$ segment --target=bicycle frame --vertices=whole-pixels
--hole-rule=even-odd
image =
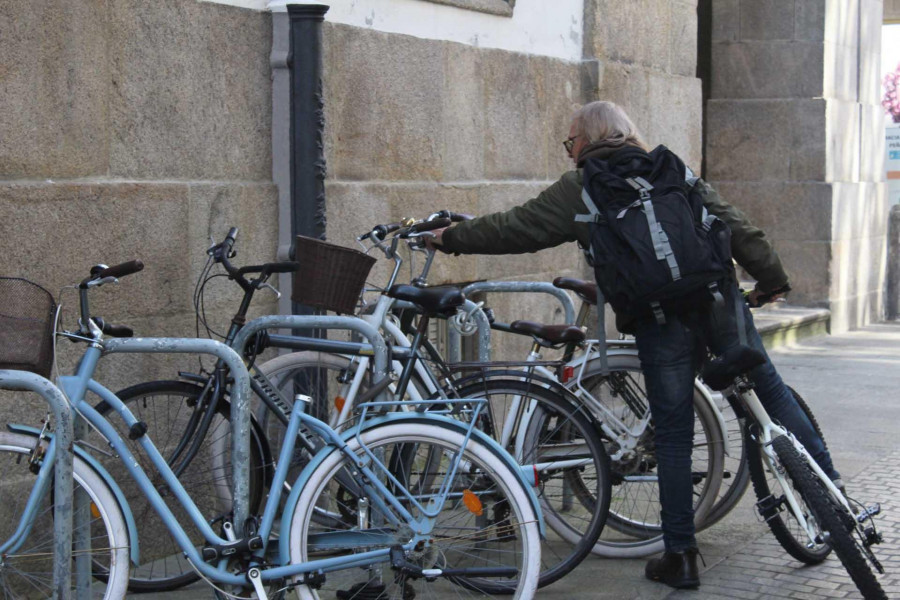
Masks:
[[[253,553],[262,562],[273,529],[284,483],[299,430],[303,426],[325,439],[326,445],[319,454],[323,457],[336,448],[355,460],[363,477],[361,486],[371,502],[375,503],[395,524],[406,523],[414,526],[413,538],[401,546],[407,551],[431,533],[429,523],[440,511],[451,494],[452,479],[423,506],[405,489],[406,498],[422,508],[425,518],[417,521],[381,480],[399,483],[376,455],[363,446],[368,462],[358,460],[347,447],[346,441],[351,436],[361,440],[360,435],[369,425],[362,421],[342,436],[325,423],[305,414],[301,407],[292,411],[274,480],[266,502],[258,534],[262,547]],[[160,517],[180,548],[200,573],[217,582],[228,585],[247,585],[247,577],[226,572],[225,559],[217,566],[206,563],[114,427],[86,401],[87,391],[92,392],[108,403],[129,427],[138,422],[126,405],[113,393],[91,378],[102,352],[100,344],[92,344],[86,351],[79,364],[75,375],[60,378],[74,409],[92,425],[110,444]],[[235,543],[221,537],[213,531],[148,435],[142,435],[137,441],[203,538],[213,547],[233,547]],[[389,549],[380,549],[342,557],[329,558],[261,570],[261,581],[268,581],[355,566],[363,566],[389,559]],[[479,434],[473,419],[467,426],[459,421],[421,414],[415,417],[439,423],[446,421],[458,428],[466,427],[466,441]],[[311,471],[308,467],[300,477],[292,492],[297,497]],[[171,348],[179,347],[179,340],[142,340]],[[289,519],[282,521],[282,543],[287,545]],[[452,473],[457,471],[464,448],[458,451]],[[405,404],[397,401],[366,404],[373,408],[386,404]],[[237,381],[240,377],[240,371],[233,369]],[[317,456],[310,465],[322,460]],[[243,403],[236,399],[234,405],[239,406]],[[341,536],[343,531],[328,535]],[[208,340],[192,340],[215,344]],[[351,531],[348,536],[359,535]]]
[[[768,467],[779,483],[794,516],[803,528],[812,543],[816,543],[816,531],[805,517],[793,491],[793,487],[788,484],[772,448],[772,440],[781,435],[787,436],[815,474],[818,479],[823,483],[833,497],[839,500],[843,507],[852,512],[851,507],[844,496],[802,445],[789,431],[772,421],[753,389],[740,389],[736,393],[741,399],[745,407],[755,420],[759,428],[759,436],[757,440],[763,451],[763,455]]]

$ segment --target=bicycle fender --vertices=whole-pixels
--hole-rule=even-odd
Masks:
[[[92,456],[75,443],[74,448],[76,456],[82,460],[103,479],[113,493],[124,516],[129,535],[131,561],[134,566],[139,565],[139,540],[135,521],[130,506],[120,488],[105,468]],[[7,428],[12,432],[17,433],[39,438],[40,430],[29,426],[18,424],[8,424]],[[53,433],[45,433],[45,437],[52,438]]]
[[[539,501],[534,491],[533,474],[525,472],[519,464],[494,440],[482,432],[475,429],[472,433],[472,438],[476,439],[491,451],[514,472],[525,489],[538,521],[539,531],[542,539],[546,537],[544,521]],[[416,413],[405,413],[393,412],[367,420],[362,427],[363,432],[377,426],[397,422],[416,423],[440,426],[466,435],[468,427],[459,421],[439,415],[423,415]],[[297,478],[285,503],[284,515],[293,515],[301,491],[308,482],[313,471],[333,452],[338,450],[334,446],[328,445],[315,454]],[[279,553],[283,561],[288,561],[290,556],[289,539],[292,518],[282,518],[279,540]],[[357,430],[353,429],[342,433],[345,442],[357,435]]]
[[[699,391],[704,400],[709,406],[712,411],[723,434],[722,441],[725,455],[731,457],[730,447],[730,443],[727,432],[725,420],[720,409],[716,403],[709,388],[699,378],[695,378],[694,386],[696,391]]]

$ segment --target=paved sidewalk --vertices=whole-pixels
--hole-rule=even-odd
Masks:
[[[900,597],[900,427],[900,323],[888,323],[850,333],[806,339],[796,345],[774,351],[772,357],[786,381],[802,394],[817,416],[837,466],[846,481],[849,494],[865,502],[880,501],[885,511],[877,522],[886,542],[875,548],[888,573],[880,579],[889,597]],[[836,558],[831,558],[819,566],[807,567],[789,557],[756,518],[752,489],[730,516],[698,537],[706,562],[700,591],[678,592],[643,579],[644,560],[607,560],[591,557],[566,578],[537,594],[539,599],[580,600],[608,599],[623,600],[681,600],[789,598],[795,600],[861,597]],[[153,598],[180,599],[212,597],[208,589],[197,586],[177,593],[141,596],[145,600]]]

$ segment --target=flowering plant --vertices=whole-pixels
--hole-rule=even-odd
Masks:
[[[890,115],[894,123],[900,123],[900,63],[896,69],[885,76],[883,82],[885,93],[882,100],[882,105],[885,109],[886,113]]]

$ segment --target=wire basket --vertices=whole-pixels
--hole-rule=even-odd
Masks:
[[[52,369],[54,324],[56,305],[52,295],[41,286],[21,278],[0,277],[0,369],[9,369],[29,371],[46,377],[50,376]]]
[[[301,304],[345,314],[354,314],[367,277],[376,259],[362,252],[316,239],[303,236],[296,236],[295,256],[300,268],[293,274],[293,285],[292,300]]]

